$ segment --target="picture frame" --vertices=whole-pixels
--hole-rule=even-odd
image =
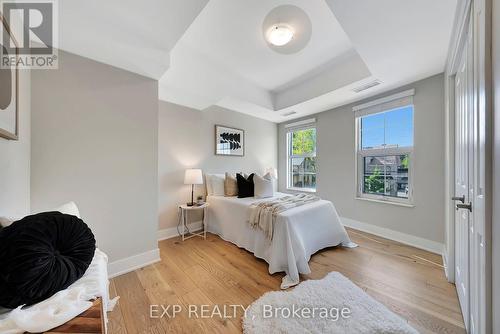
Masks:
[[[215,155],[228,156],[243,157],[245,153],[245,131],[241,129],[236,128],[222,125],[215,125]]]
[[[0,137],[10,140],[19,140],[19,71],[17,63],[15,69],[6,69],[0,68],[0,85],[3,89],[0,93]],[[5,19],[2,13],[0,11],[0,24],[3,29],[0,29],[0,32],[5,30],[16,47],[16,59],[19,55],[19,45]],[[0,46],[3,50],[2,54],[8,53],[2,44],[3,43],[0,39]]]

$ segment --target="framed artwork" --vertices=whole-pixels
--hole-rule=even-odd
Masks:
[[[229,127],[220,125],[215,125],[215,155],[234,156],[244,156],[244,130]]]
[[[0,137],[12,140],[18,140],[19,118],[18,111],[18,89],[19,85],[18,80],[18,68],[16,64],[16,68],[0,68]],[[16,58],[18,55],[18,44],[11,32],[1,12],[0,13],[0,23],[3,29],[0,29],[0,31],[5,30],[10,39],[9,42],[16,47]],[[15,56],[9,54],[6,47],[2,43],[4,42],[0,39],[1,56]]]

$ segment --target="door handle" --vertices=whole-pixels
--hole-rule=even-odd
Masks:
[[[456,210],[462,209],[466,209],[470,211],[468,212],[472,212],[472,202],[469,202],[469,204],[456,204]]]
[[[452,200],[455,201],[462,201],[460,202],[465,203],[465,195],[463,195],[459,197],[456,196],[452,197]]]

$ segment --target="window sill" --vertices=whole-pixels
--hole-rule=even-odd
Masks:
[[[287,190],[298,192],[299,192],[316,193],[316,189],[306,188],[301,188],[287,187]]]
[[[414,204],[398,202],[386,200],[381,200],[369,198],[361,197],[357,196],[359,197],[355,197],[356,200],[366,201],[371,202],[380,203],[398,206],[410,208],[414,208],[415,206]]]

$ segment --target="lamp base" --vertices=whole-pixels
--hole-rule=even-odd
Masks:
[[[194,204],[194,184],[192,184],[191,198],[191,202],[189,204],[189,201],[186,205],[189,207],[190,207],[194,206],[195,202]]]

